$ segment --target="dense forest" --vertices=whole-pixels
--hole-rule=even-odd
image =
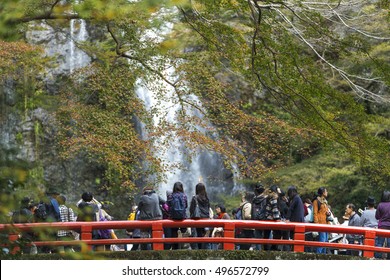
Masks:
[[[261,182],[265,185],[277,184],[285,189],[290,185],[296,185],[301,195],[310,198],[321,185],[329,189],[329,200],[337,215],[341,216],[346,203],[352,202],[363,209],[368,194],[379,199],[381,191],[390,188],[390,25],[389,1],[337,0],[320,1],[196,0],[5,0],[0,2],[0,160],[1,210],[3,218],[21,197],[32,193],[36,200],[49,188],[55,187],[68,196],[70,203],[75,203],[83,190],[90,190],[109,206],[114,217],[124,219],[141,188],[147,185],[160,186],[182,171],[192,172],[188,167],[195,158],[199,159],[205,175],[184,183],[195,185],[197,179],[206,181],[214,202],[223,202],[229,210],[238,205],[239,197],[235,192],[251,188],[254,183]],[[161,155],[173,150],[186,161],[168,161]],[[144,92],[153,92],[153,102],[149,104],[141,97]],[[218,163],[212,167],[208,165],[213,159]],[[231,185],[228,192],[220,189]]]

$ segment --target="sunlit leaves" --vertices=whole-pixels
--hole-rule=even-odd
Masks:
[[[44,63],[42,57],[43,54],[42,49],[27,44],[23,42],[16,42],[8,43],[0,40],[0,80],[12,77],[13,78],[21,78],[21,76],[25,75],[25,77],[30,76],[30,77],[38,73],[43,70]]]
[[[371,121],[365,114],[364,109],[351,93],[356,85],[350,79],[347,84],[348,88],[337,87],[340,76],[335,77],[336,67],[329,67],[329,61],[333,62],[342,56],[357,68],[360,64],[350,60],[356,58],[352,50],[362,48],[341,39],[339,25],[333,24],[326,13],[322,14],[315,9],[302,11],[303,7],[297,8],[293,3],[286,9],[277,3],[262,3],[264,8],[253,6],[250,11],[248,1],[193,1],[192,9],[182,9],[183,15],[198,40],[198,59],[209,67],[203,69],[192,61],[188,62],[196,71],[187,74],[186,80],[190,81],[193,90],[206,98],[211,120],[226,130],[224,135],[229,135],[235,140],[239,134],[234,133],[234,128],[245,128],[247,124],[261,122],[265,114],[260,111],[255,112],[258,117],[253,121],[237,125],[238,120],[246,117],[240,113],[238,104],[232,108],[232,95],[240,96],[242,101],[252,105],[253,109],[267,107],[259,102],[271,102],[288,113],[292,124],[307,128],[316,136],[331,142],[341,144],[356,158],[362,163],[375,162],[378,154],[383,153],[388,145],[380,139],[375,139],[365,131],[362,125]],[[257,167],[266,163],[276,164],[273,148],[269,147],[263,150],[256,139],[268,139],[251,131],[243,134],[253,136],[242,143],[254,143],[253,148],[260,148],[254,157]],[[364,57],[372,68],[386,81],[386,63],[383,57],[372,54]],[[248,85],[247,89],[263,93],[264,98],[257,98],[236,89],[241,77]],[[243,24],[248,28],[236,28],[225,43],[224,32],[233,26],[240,26],[233,23]],[[235,76],[232,83],[225,84],[221,87],[211,79],[217,76],[218,71],[223,74],[219,76],[219,80],[226,81]],[[265,143],[272,141],[276,136],[268,126],[266,134],[272,135]],[[386,159],[382,169],[388,170],[390,162]],[[234,41],[241,37],[246,39],[235,46]],[[353,33],[357,31],[356,25],[351,25],[349,30]],[[351,73],[359,75],[368,73],[363,70]],[[237,73],[225,74],[225,69],[233,70]],[[291,139],[281,147],[295,142]],[[240,67],[232,68],[237,62],[241,63]],[[237,11],[236,17],[231,17],[233,11]],[[364,42],[368,47],[370,43],[366,38]],[[377,149],[370,143],[381,142],[376,145]],[[380,29],[385,35],[389,31]],[[279,149],[279,154],[283,154],[283,149]],[[242,152],[248,150],[241,146]],[[315,56],[323,56],[322,60]],[[234,116],[229,118],[229,112]],[[349,14],[352,20],[354,15]]]
[[[147,171],[140,169],[140,163],[146,158],[151,159],[149,143],[140,139],[134,125],[133,116],[144,118],[143,106],[135,96],[134,91],[134,78],[126,65],[118,66],[108,69],[95,64],[92,71],[82,72],[84,79],[76,83],[70,89],[68,95],[64,95],[64,105],[58,115],[64,129],[61,133],[61,145],[63,157],[71,157],[83,151],[89,154],[92,162],[96,162],[106,167],[107,180],[118,180],[130,188],[134,187],[134,181]]]

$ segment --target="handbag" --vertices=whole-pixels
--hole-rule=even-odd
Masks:
[[[192,218],[201,218],[201,214],[197,198],[196,197],[195,195],[195,203],[196,203],[193,215],[192,214]]]

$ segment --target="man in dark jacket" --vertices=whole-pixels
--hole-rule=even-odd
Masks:
[[[361,226],[360,217],[356,212],[356,207],[353,203],[348,203],[345,210],[345,215],[349,215],[348,227],[349,226],[356,226],[360,227]],[[347,239],[349,244],[361,244],[362,242],[362,236],[360,235],[352,234],[348,234],[347,233],[346,238]],[[359,256],[359,251],[353,250],[347,250],[347,255]]]
[[[297,188],[294,186],[290,186],[287,191],[288,201],[289,199],[289,204],[287,213],[286,218],[287,221],[296,222],[304,222],[304,214],[305,216],[304,206],[301,198],[298,194]],[[290,238],[294,240],[294,231],[290,231]]]

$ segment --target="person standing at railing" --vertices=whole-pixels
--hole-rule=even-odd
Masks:
[[[79,221],[89,222],[93,221],[97,221],[97,215],[99,212],[99,206],[94,202],[93,198],[93,194],[90,192],[84,192],[81,197],[81,201],[80,201],[76,204],[78,208],[78,211],[76,220]],[[93,230],[92,233],[92,239],[99,239],[99,235],[97,230]]]
[[[230,220],[230,216],[229,215],[226,211],[226,208],[222,205],[220,204],[215,206],[215,212],[216,214],[215,219],[225,219]],[[224,235],[224,229],[221,227],[215,227],[212,232],[211,236],[214,237],[223,237]],[[221,243],[213,243],[212,245],[212,249],[214,250],[221,249]]]
[[[361,224],[362,227],[377,228],[378,226],[378,221],[375,217],[376,212],[375,205],[376,202],[374,197],[370,196],[369,196],[366,201],[366,205],[367,205],[366,209],[362,212],[362,214],[360,218]]]
[[[264,194],[265,189],[262,184],[258,183],[257,183],[254,190],[254,197],[251,204],[252,209],[251,210],[251,218],[254,220],[266,220],[267,216],[266,211],[266,207],[267,203],[268,195]],[[254,229],[254,237],[259,239],[263,238],[264,234],[264,229]],[[262,246],[261,244],[255,244],[255,249],[257,250],[261,250]]]
[[[238,207],[239,208],[234,208],[231,213],[231,218],[234,220],[242,220],[242,212],[240,208]],[[236,227],[235,230],[234,236],[235,238],[239,238],[240,237],[242,233],[242,229]],[[236,250],[240,250],[240,244],[235,244],[235,248]]]
[[[175,182],[173,187],[172,194],[167,198],[167,202],[169,210],[169,215],[170,219],[179,221],[187,218],[187,214],[188,202],[186,194],[184,192],[184,188],[182,182]],[[182,235],[187,231],[187,228],[171,228],[171,238],[178,238],[179,232],[178,234],[179,229]],[[172,244],[172,249],[176,251],[180,247],[178,243]]]
[[[202,183],[198,183],[195,188],[195,194],[192,198],[190,205],[190,217],[193,219],[210,219],[210,202],[207,194],[205,185]],[[195,230],[195,237],[204,237],[206,233],[205,228],[197,228],[191,230]],[[195,249],[207,249],[207,243],[198,243],[197,246],[194,246]]]
[[[320,187],[317,192],[317,196],[313,201],[313,217],[314,223],[319,224],[329,224],[327,217],[331,215],[330,212],[329,206],[327,200],[328,192],[326,188],[324,187]],[[319,242],[328,242],[328,232],[319,232]],[[318,254],[326,254],[327,250],[327,248],[323,247],[317,247],[317,250],[316,250]]]
[[[66,201],[66,197],[63,195],[58,195],[57,200],[59,205],[60,217],[60,221],[63,222],[75,222],[76,220],[73,209],[65,205]],[[57,233],[57,240],[64,241],[70,241],[75,240],[76,233],[74,231],[70,230],[59,230]],[[66,246],[60,246],[59,245],[58,250],[60,253],[64,253],[65,251],[70,252],[74,252],[73,247],[68,245]]]
[[[349,216],[348,226],[361,226],[361,224],[360,217],[356,211],[356,207],[353,203],[348,203],[345,210],[345,215]],[[353,244],[358,245],[362,243],[362,236],[357,234],[347,234],[346,237],[348,241],[349,244]],[[359,256],[360,252],[361,251],[353,250],[347,250],[347,255],[358,256]]]
[[[375,206],[376,202],[374,197],[370,196],[366,199],[366,203],[367,207],[365,209],[362,213],[360,218],[361,224],[360,226],[365,227],[374,228],[378,228],[378,221],[375,217],[376,211]],[[378,237],[376,237],[375,240],[375,246],[378,246]]]
[[[34,221],[33,211],[35,206],[33,200],[29,197],[24,197],[20,203],[20,208],[12,213],[12,222],[17,224],[22,223],[33,223]],[[26,254],[37,254],[37,248],[33,242],[36,238],[34,232],[21,232],[19,236],[19,242],[22,246],[22,252]]]
[[[390,191],[386,190],[382,193],[381,200],[382,201],[378,204],[377,209],[375,216],[376,219],[378,219],[378,228],[381,229],[390,230]],[[378,247],[383,247],[386,238],[387,246],[389,249],[390,247],[390,239],[389,237],[385,238],[386,237],[379,236],[378,239]],[[375,253],[375,258],[381,258],[382,253]],[[387,253],[387,259],[390,260],[390,253]]]
[[[99,210],[99,206],[93,201],[93,194],[90,192],[84,192],[81,197],[83,199],[76,204],[78,208],[77,221],[84,221],[88,222],[92,221],[96,221],[96,214]]]
[[[288,199],[285,193],[281,188],[276,185],[269,187],[273,192],[277,194],[277,207],[273,206],[272,209],[272,218],[270,214],[268,219],[275,221],[286,221],[286,217],[288,212]],[[289,240],[290,232],[285,230],[280,230],[274,229],[276,230],[272,230],[272,239]],[[271,250],[289,251],[291,246],[287,245],[282,245],[272,244],[270,247]]]
[[[141,232],[141,230],[139,229],[126,229],[126,235],[128,235],[130,239],[131,238],[135,239],[140,238]],[[128,220],[139,220],[139,215],[138,206],[134,205],[133,204],[132,209],[128,217]],[[139,243],[132,243],[134,244],[130,244],[131,248],[130,250],[133,251],[137,251],[139,247]],[[127,247],[126,249],[128,250]]]
[[[311,200],[309,197],[305,197],[303,201],[305,210],[304,222],[307,223],[313,223],[314,221],[313,209],[313,205]],[[306,232],[305,235],[305,241],[315,241],[315,239],[318,235],[318,232]],[[305,246],[305,252],[311,252],[309,253],[315,252],[315,248],[307,246]]]
[[[60,222],[60,212],[58,203],[57,198],[60,193],[56,188],[51,188],[45,191],[45,195],[41,196],[40,200],[34,213],[34,218],[36,222]],[[40,230],[38,236],[38,240],[55,241],[57,237],[57,231],[54,231],[50,228],[45,228]],[[52,253],[56,252],[56,247],[46,245],[38,248],[40,252],[45,253]]]
[[[287,191],[287,195],[289,200],[289,206],[286,219],[287,221],[294,222],[303,223],[304,221],[304,206],[301,198],[298,193],[297,188],[296,186],[289,186]],[[294,239],[294,231],[290,231],[290,239]]]
[[[169,206],[168,201],[171,200],[172,200],[172,192],[171,190],[167,190],[166,193],[166,202],[163,204],[161,206],[163,220],[170,219],[171,219],[170,207]],[[172,228],[166,227],[163,228],[164,234],[164,238],[171,238],[172,236]],[[164,243],[164,250],[169,250],[172,248],[172,244],[170,243]]]
[[[263,194],[267,196],[266,211],[266,219],[267,221],[271,221],[280,222],[281,220],[280,201],[281,203],[279,194],[283,193],[277,185],[274,185],[269,188],[266,188]],[[265,230],[264,231],[264,239],[269,239],[273,238],[276,239],[273,235],[276,231],[276,235],[277,239],[282,239],[282,231],[278,230],[274,231],[267,229]],[[277,248],[277,246],[275,245],[265,244],[264,247],[265,250],[273,250]]]
[[[100,207],[96,217],[96,220],[100,222],[112,221],[115,218],[113,217],[107,213],[109,206],[107,203],[99,203],[103,206]],[[99,239],[118,239],[114,230],[112,229],[99,229],[98,231],[99,237]],[[115,244],[105,244],[107,245],[100,246],[96,246],[97,250],[109,251],[109,250],[113,251],[117,251],[121,249]]]
[[[143,193],[140,199],[138,206],[138,210],[140,211],[139,220],[162,220],[162,212],[161,207],[166,201],[159,196],[154,190],[152,186],[148,186],[143,189]],[[141,238],[151,238],[151,229],[141,229]],[[151,244],[141,244],[141,250],[151,250]]]
[[[241,219],[244,220],[251,220],[252,218],[252,202],[254,197],[254,193],[250,192],[244,192],[241,196],[241,201],[239,209],[240,209],[241,215]],[[253,238],[254,236],[254,229],[248,228],[243,228],[239,237],[240,238]],[[249,250],[251,246],[251,244],[239,244],[239,249],[242,250]]]

